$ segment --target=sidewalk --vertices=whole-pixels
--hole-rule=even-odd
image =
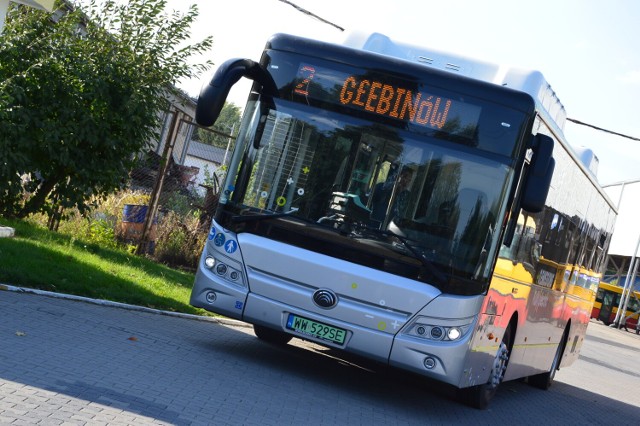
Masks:
[[[112,307],[134,311],[147,313],[201,321],[210,322],[237,327],[252,327],[248,323],[224,317],[201,316],[197,315],[163,310],[128,304],[106,300],[90,298],[74,295],[16,286],[0,283],[0,291],[6,291],[18,293],[24,293],[55,298],[60,299],[83,302],[106,307]]]
[[[472,424],[516,424],[520,425],[559,424],[601,425],[615,420],[616,425],[636,425],[639,407],[637,359],[640,348],[640,340],[637,335],[594,323],[589,325],[580,358],[573,367],[560,370],[550,391],[540,391],[518,381],[505,383],[487,411],[465,408],[447,392],[415,376],[352,357],[297,339],[285,346],[270,345],[257,339],[247,327],[220,326],[222,319],[187,316],[118,304],[6,286],[0,292],[0,424],[29,425],[38,424],[235,425],[258,426],[361,424],[375,425]]]

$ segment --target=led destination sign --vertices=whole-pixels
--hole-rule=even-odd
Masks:
[[[301,64],[298,70],[294,93],[308,98],[322,100],[385,117],[400,120],[424,127],[472,137],[477,127],[481,109],[480,107],[431,93],[420,88],[408,88],[409,84],[405,85],[386,82],[381,78],[370,78],[336,71],[307,64]]]
[[[385,115],[402,120],[408,120],[414,123],[430,127],[441,129],[447,120],[448,113],[452,103],[450,99],[443,98],[420,92],[414,95],[411,90],[386,84],[375,80],[371,81],[364,79],[360,80],[350,75],[345,81],[340,92],[340,102],[346,105],[363,108],[368,111],[381,115]]]

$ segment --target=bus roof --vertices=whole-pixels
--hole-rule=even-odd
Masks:
[[[347,35],[343,45],[350,47],[373,52],[406,60],[468,77],[525,92],[532,96],[553,122],[563,131],[566,120],[566,110],[551,87],[546,81],[541,72],[532,70],[525,70],[508,66],[495,64],[464,56],[400,42],[379,33],[365,33],[353,32]]]
[[[494,85],[482,80],[476,79],[463,75],[449,73],[436,68],[427,68],[418,63],[411,63],[405,59],[382,53],[342,44],[331,44],[288,34],[279,33],[273,35],[266,44],[265,50],[285,51],[313,56],[320,58],[373,70],[377,69],[401,75],[405,78],[412,78],[419,79],[428,73],[431,85],[445,87],[452,90],[451,80],[456,79],[456,89],[461,92],[473,91],[476,96],[484,97],[494,102],[503,104],[527,114],[535,113],[535,99],[529,93],[508,87]]]

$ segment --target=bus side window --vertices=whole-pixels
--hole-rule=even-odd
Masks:
[[[632,294],[629,299],[628,303],[627,310],[633,313],[637,312],[640,308],[640,301],[637,299],[635,294]]]

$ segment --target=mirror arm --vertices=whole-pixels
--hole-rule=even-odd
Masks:
[[[240,59],[236,58],[224,62],[217,70],[209,83],[203,85],[198,98],[196,109],[196,122],[201,125],[208,127],[214,124],[220,113],[223,107],[231,87],[242,77],[248,78],[258,83],[263,86],[263,93],[274,96],[277,92],[277,88],[275,83],[269,74],[261,67],[259,63],[249,59]]]

